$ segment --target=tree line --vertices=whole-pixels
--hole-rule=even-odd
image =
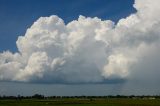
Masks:
[[[0,96],[0,99],[14,99],[18,100],[25,99],[58,99],[69,98],[73,98],[88,99],[93,99],[100,98],[104,99],[111,98],[130,98],[137,99],[135,98],[139,99],[137,98],[146,99],[154,99],[159,98],[160,100],[160,95],[152,95],[154,96],[148,95],[144,95],[138,96],[132,95],[128,96],[122,95],[115,95],[101,96],[45,96],[40,94],[36,94],[32,96],[20,96],[22,95],[14,96],[4,96],[6,95]]]

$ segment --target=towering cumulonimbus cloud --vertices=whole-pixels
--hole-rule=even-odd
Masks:
[[[103,82],[107,80],[122,79],[127,79],[131,78],[138,73],[145,72],[145,70],[142,71],[140,67],[144,67],[145,56],[152,58],[154,52],[160,52],[160,5],[159,7],[160,1],[158,0],[135,0],[134,6],[138,11],[124,19],[120,19],[116,26],[115,23],[109,20],[102,20],[96,17],[94,18],[79,16],[78,20],[75,20],[65,25],[62,19],[55,15],[48,17],[42,17],[37,20],[26,32],[25,36],[19,36],[17,41],[18,53],[12,53],[9,51],[5,51],[2,53],[0,53],[0,81],[11,81],[34,82],[39,82],[62,83],[99,83]],[[156,53],[156,57],[160,57],[160,54]],[[154,62],[149,63],[147,64],[154,64]],[[138,65],[142,63],[142,66]]]

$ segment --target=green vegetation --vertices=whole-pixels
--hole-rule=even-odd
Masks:
[[[160,99],[144,98],[143,99],[137,98],[89,98],[91,99],[85,98],[60,98],[50,99],[45,98],[47,99],[7,99],[1,99],[0,102],[0,106],[160,106]]]

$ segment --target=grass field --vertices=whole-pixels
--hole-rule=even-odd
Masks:
[[[0,100],[0,106],[160,106],[160,99],[148,100],[150,99],[92,99],[94,100],[86,99],[75,99],[71,98],[73,99],[59,99],[55,100],[55,99],[44,100],[30,99],[26,100],[28,99],[22,100]]]

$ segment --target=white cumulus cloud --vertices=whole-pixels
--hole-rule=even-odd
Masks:
[[[16,43],[18,48],[18,53],[12,53],[9,51],[5,51],[2,53],[0,53],[0,81],[12,81],[35,82],[65,83],[100,83],[106,80],[119,79],[128,79],[133,78],[138,75],[137,73],[145,73],[145,71],[142,67],[149,64],[151,67],[154,66],[154,69],[149,71],[158,72],[156,71],[152,71],[158,69],[158,66],[153,62],[145,62],[151,60],[152,60],[153,54],[157,57],[160,57],[158,53],[154,54],[154,52],[158,52],[160,48],[160,5],[159,7],[160,1],[158,0],[135,0],[134,6],[137,10],[137,12],[129,16],[124,19],[120,19],[117,24],[109,20],[105,20],[103,21],[97,17],[93,18],[81,16],[76,20],[70,22],[66,25],[61,18],[55,15],[48,17],[42,17],[37,20],[30,28],[28,28],[24,36],[19,36]],[[146,59],[145,56],[149,57],[152,59]],[[155,62],[160,64],[160,61]]]

